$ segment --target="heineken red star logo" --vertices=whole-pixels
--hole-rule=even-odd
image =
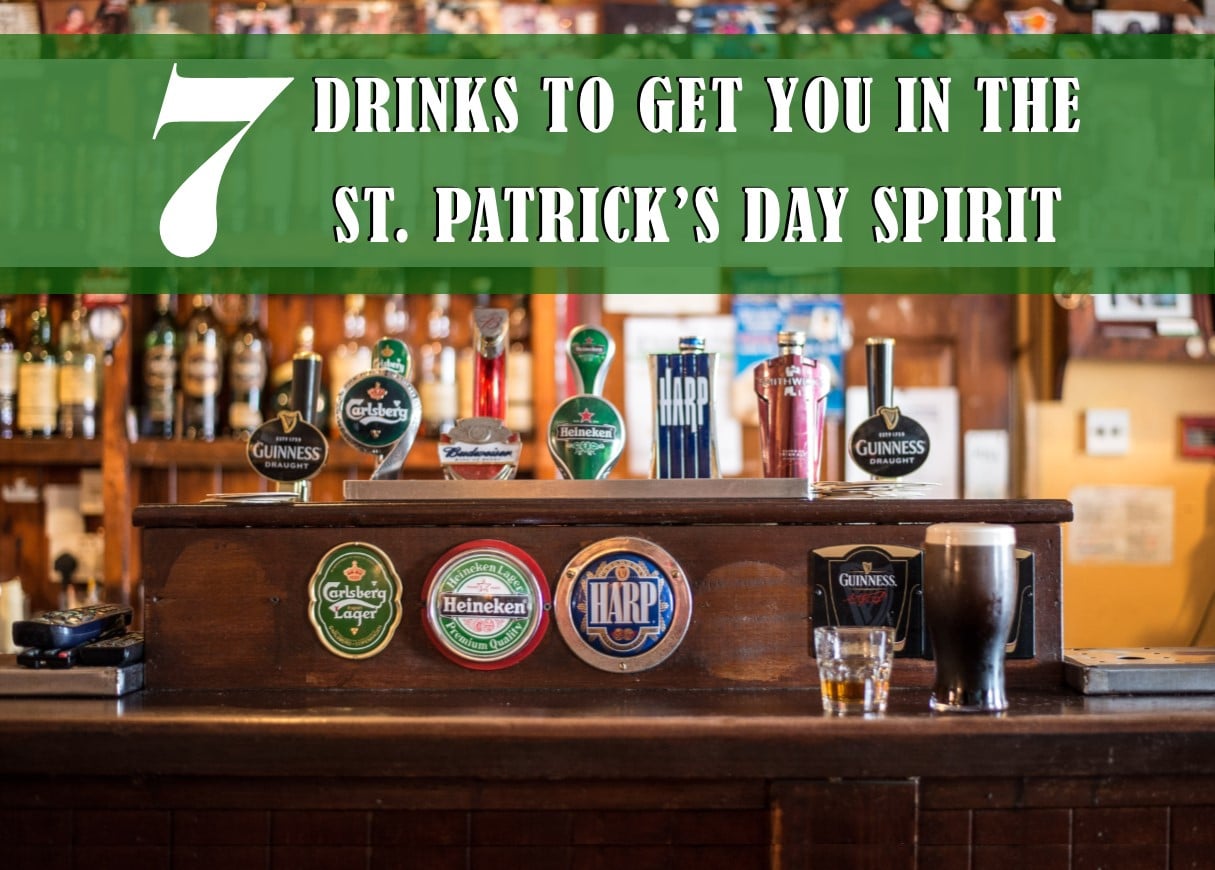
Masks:
[[[580,417],[580,422],[585,423],[591,423],[594,418],[594,413],[589,410],[582,410],[579,415]]]

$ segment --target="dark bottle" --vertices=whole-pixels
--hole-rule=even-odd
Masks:
[[[196,294],[193,300],[193,311],[185,329],[184,346],[182,354],[183,437],[200,440],[213,440],[219,432],[221,420],[220,405],[223,354],[222,341],[212,309],[212,298],[210,294]]]
[[[263,423],[262,408],[268,373],[268,354],[267,343],[260,322],[261,296],[248,294],[245,299],[245,311],[231,344],[228,359],[230,398],[228,409],[228,426],[230,433],[236,436],[247,435]]]
[[[427,322],[427,340],[420,349],[418,382],[422,408],[422,435],[435,438],[453,427],[458,410],[457,367],[457,353],[450,340],[451,325],[449,312],[450,296],[445,292],[432,294],[432,305]],[[443,281],[436,287],[446,290],[448,285]]]
[[[16,430],[17,375],[20,358],[16,334],[11,330],[12,298],[7,296],[0,299],[0,438],[8,439],[13,437]]]
[[[510,429],[521,434],[530,433],[534,427],[533,372],[531,341],[531,327],[528,308],[528,298],[526,294],[516,294],[512,297],[509,321],[507,367],[507,404],[506,425]]]
[[[52,437],[55,432],[58,414],[58,363],[52,338],[52,329],[48,306],[48,295],[40,292],[37,306],[30,317],[28,339],[18,367],[17,429],[26,437]]]
[[[155,321],[144,336],[143,381],[145,407],[142,431],[146,437],[169,439],[174,437],[176,425],[179,339],[175,323],[171,313],[175,297],[169,293],[157,294]]]
[[[59,432],[62,437],[91,439],[97,436],[98,397],[99,389],[97,358],[81,295],[76,295],[69,317],[60,325],[60,357],[58,377],[59,407]]]

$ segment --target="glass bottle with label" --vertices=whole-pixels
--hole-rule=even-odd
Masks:
[[[422,406],[422,434],[434,438],[452,428],[458,411],[457,368],[457,353],[450,340],[450,324],[448,284],[444,281],[436,284],[436,289],[444,291],[433,294],[431,308],[427,322],[427,340],[419,350],[419,390]]]
[[[222,381],[223,343],[212,309],[212,298],[210,294],[195,294],[193,302],[193,311],[185,329],[184,344],[182,355],[183,437],[199,440],[213,440],[218,434],[221,422],[220,407],[220,393]]]
[[[179,343],[177,329],[171,313],[175,297],[172,293],[161,293],[156,296],[156,318],[144,337],[143,382],[145,408],[142,432],[147,437],[170,439],[174,436],[176,425],[176,398],[178,379],[178,361]]]
[[[366,322],[364,311],[366,297],[362,294],[348,294],[345,298],[345,312],[343,320],[343,341],[339,343],[329,355],[328,359],[329,381],[334,391],[338,392],[354,376],[370,370],[372,366],[372,356],[371,347],[365,342]]]
[[[20,356],[16,335],[11,328],[12,312],[12,297],[0,297],[0,438],[8,439],[13,437],[16,429],[17,373]]]
[[[27,344],[18,366],[17,428],[25,437],[50,437],[54,435],[58,416],[58,360],[55,352],[47,292],[39,293],[37,306],[30,316]],[[43,278],[39,283],[42,290],[50,283]]]
[[[533,375],[530,324],[527,294],[513,294],[509,319],[507,370],[507,408],[506,425],[510,429],[521,434],[530,433],[534,427]]]
[[[58,377],[59,405],[59,432],[62,437],[91,439],[96,437],[98,408],[98,375],[97,359],[91,335],[88,328],[82,296],[76,294],[70,316],[61,324],[60,335],[61,352]]]
[[[235,436],[246,436],[263,423],[262,407],[268,372],[268,353],[267,342],[260,323],[261,295],[251,294],[243,297],[245,310],[235,336],[231,343],[228,358],[230,397],[228,408],[228,429]]]

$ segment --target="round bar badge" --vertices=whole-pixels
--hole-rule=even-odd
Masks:
[[[547,628],[549,604],[548,586],[542,571],[532,557],[521,549],[503,541],[483,539],[465,543],[446,552],[430,571],[423,588],[426,633],[442,654],[458,664],[474,670],[495,670],[511,666],[528,656],[540,642]]]
[[[560,633],[572,651],[586,663],[601,670],[613,672],[635,672],[649,669],[665,661],[681,644],[690,622],[692,610],[691,590],[684,570],[664,549],[646,539],[623,536],[599,541],[578,552],[564,568],[555,592],[555,616]]]
[[[309,617],[320,641],[331,653],[349,659],[368,658],[381,652],[391,639],[401,619],[402,611],[400,603],[402,584],[391,561],[383,551],[369,543],[351,542],[334,547],[320,560],[309,583]]]

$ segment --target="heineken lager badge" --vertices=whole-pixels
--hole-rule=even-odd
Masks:
[[[650,354],[649,365],[655,403],[651,477],[658,479],[714,478],[719,476],[714,428],[713,395],[717,355],[705,353],[705,340],[699,337],[685,337],[680,339],[678,354]]]
[[[517,663],[529,655],[542,640],[548,624],[548,587],[541,569],[525,551],[505,542],[493,540],[476,540],[457,546],[443,555],[429,573],[423,592],[426,632],[433,643],[444,656],[467,668],[478,670],[501,669]]]
[[[559,632],[576,656],[591,666],[609,672],[638,672],[654,667],[668,658],[679,647],[690,623],[692,608],[690,585],[681,567],[664,549],[647,540],[630,536],[602,540],[583,549],[565,566],[556,590],[554,609]]]
[[[522,447],[520,436],[511,431],[499,420],[493,417],[475,417],[460,419],[449,432],[440,435],[438,449],[440,463],[447,479],[478,480],[507,480],[514,477]]]
[[[598,395],[602,390],[608,366],[615,352],[614,342],[606,332],[596,327],[580,326],[572,330],[567,347],[568,354],[578,378],[582,392],[562,402],[553,413],[548,428],[548,448],[560,472],[566,479],[602,479],[607,477],[624,450],[625,428],[622,416],[610,402]]]
[[[812,552],[811,565],[813,608],[812,617],[814,626],[888,627],[894,629],[894,649],[897,657],[922,657],[925,651],[922,592],[923,556],[921,549],[892,545],[842,545],[817,549]]]
[[[246,446],[246,456],[253,469],[264,479],[282,483],[291,483],[311,479],[321,471],[327,459],[328,445],[326,438],[318,428],[303,419],[299,411],[281,411],[278,415],[259,425],[251,434]]]
[[[401,582],[389,558],[375,546],[359,541],[336,546],[321,559],[309,583],[309,617],[320,641],[331,653],[348,659],[363,659],[379,654],[391,639],[401,619]]]
[[[415,439],[421,420],[421,403],[417,392],[406,376],[410,366],[409,352],[404,343],[394,339],[383,339],[377,343],[373,370],[352,377],[342,388],[339,394],[337,419],[339,431],[345,441],[357,449],[378,455],[381,460],[371,479],[390,479],[397,475]]]

